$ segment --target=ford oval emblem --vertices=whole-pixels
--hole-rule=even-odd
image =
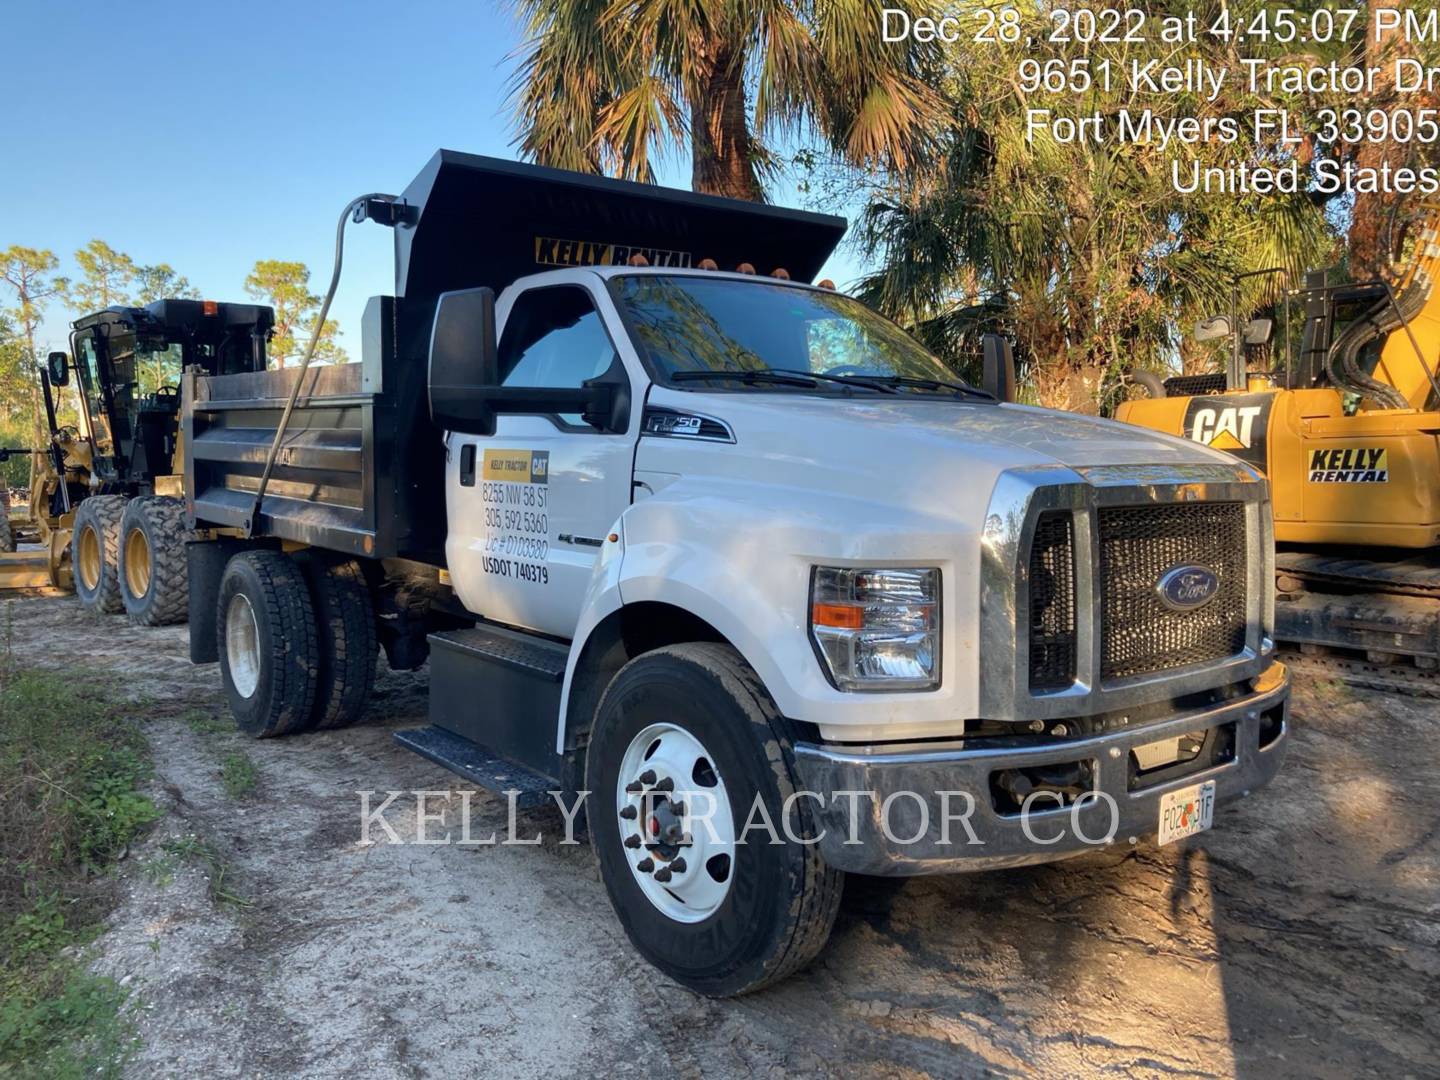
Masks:
[[[1215,598],[1220,589],[1220,576],[1208,568],[1192,564],[1186,564],[1173,567],[1164,573],[1157,582],[1157,593],[1164,606],[1176,611],[1190,611],[1200,608]]]

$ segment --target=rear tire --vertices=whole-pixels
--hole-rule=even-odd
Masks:
[[[257,737],[278,736],[309,728],[315,701],[319,655],[316,622],[305,579],[295,561],[276,550],[254,550],[235,555],[228,563],[220,584],[217,609],[217,637],[222,683],[238,728]]]
[[[121,525],[118,564],[122,603],[131,623],[144,626],[159,626],[186,622],[188,614],[187,556],[185,545],[192,534],[187,527],[183,502],[175,498],[153,496],[131,499],[125,507]]]
[[[0,552],[11,553],[16,552],[16,542],[10,519],[10,500],[8,487],[0,485]]]
[[[71,545],[71,563],[76,594],[85,610],[104,614],[117,614],[124,610],[119,579],[118,557],[121,523],[127,499],[120,495],[98,495],[85,498],[76,510]]]
[[[318,631],[319,666],[312,718],[315,729],[326,730],[350,726],[362,718],[375,682],[378,649],[374,611],[368,586],[359,564],[353,560],[337,562],[309,553],[297,560],[308,583]]]
[[[712,642],[670,646],[636,657],[617,674],[599,704],[586,761],[587,812],[592,842],[613,908],[635,947],[658,969],[694,991],[714,997],[747,993],[790,976],[814,958],[828,939],[839,904],[845,875],[826,866],[814,843],[796,842],[816,837],[812,799],[789,799],[798,788],[786,723],[756,675],[733,648]],[[699,838],[711,826],[693,816],[707,787],[731,813],[711,835],[734,836],[733,856]],[[781,842],[774,845],[762,827],[745,836],[755,799],[762,800]],[[700,903],[686,910],[692,875],[707,873],[724,888],[699,892]],[[665,834],[679,812],[688,842],[669,850],[651,836]],[[783,826],[787,798],[791,801],[791,841]],[[683,871],[669,872],[676,856],[687,858]],[[666,799],[680,800],[684,810],[668,810]],[[664,748],[673,737],[676,751]]]

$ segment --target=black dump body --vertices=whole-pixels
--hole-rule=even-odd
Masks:
[[[726,271],[748,262],[763,275],[782,266],[794,280],[811,281],[845,232],[843,219],[441,150],[404,191],[395,226],[396,296],[371,299],[363,325],[361,363],[311,369],[291,419],[253,532],[360,555],[409,558],[442,566],[445,524],[443,443],[428,417],[427,366],[430,333],[438,297],[448,291],[486,285],[498,293],[521,277],[567,266],[625,265],[634,253],[653,266],[695,267],[708,258]],[[250,374],[188,379],[185,388],[186,479],[198,525],[243,526],[295,373],[294,369]]]

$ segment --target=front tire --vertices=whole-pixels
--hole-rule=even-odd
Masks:
[[[184,505],[179,499],[155,496],[131,499],[125,507],[121,525],[118,555],[118,576],[123,606],[131,622],[143,626],[159,626],[185,622],[188,615],[187,557],[185,545],[191,534],[186,524]]]
[[[813,959],[827,941],[840,900],[843,875],[825,865],[814,842],[813,800],[798,797],[788,727],[756,675],[733,648],[712,642],[665,647],[634,659],[616,675],[598,706],[586,764],[590,830],[600,870],[615,911],[635,947],[658,969],[696,992],[717,997],[747,993],[787,977]],[[781,842],[773,845],[768,830],[744,826],[760,820],[756,800],[763,804]],[[694,815],[713,805],[716,829]],[[784,831],[788,800],[792,836]],[[727,820],[734,843],[724,844]],[[684,870],[670,871],[679,858]]]
[[[305,580],[295,561],[278,551],[260,550],[238,553],[228,562],[220,585],[217,609],[217,637],[222,683],[238,728],[258,738],[283,735],[310,727],[316,691],[319,656],[316,621]]]
[[[104,614],[119,614],[123,609],[119,578],[118,557],[121,523],[127,499],[121,495],[94,495],[84,499],[76,510],[71,545],[71,563],[76,594],[85,610]]]

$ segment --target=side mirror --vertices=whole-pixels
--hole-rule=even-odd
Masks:
[[[1269,318],[1254,318],[1247,323],[1244,329],[1244,343],[1249,346],[1261,346],[1268,345],[1273,337],[1274,325],[1273,320]]]
[[[982,388],[999,401],[1010,402],[1015,401],[1015,386],[1016,382],[1013,352],[1008,340],[997,334],[987,334],[982,337],[983,359]]]
[[[1193,335],[1196,342],[1206,342],[1228,337],[1232,334],[1231,320],[1226,316],[1220,315],[1201,320],[1196,326]]]
[[[67,386],[69,382],[69,355],[62,351],[49,352],[47,359],[48,376],[52,386],[61,387]]]
[[[537,415],[578,413],[603,430],[612,430],[619,414],[614,407],[614,387],[597,379],[580,388],[502,386],[499,374],[494,291],[484,287],[443,293],[439,298],[430,342],[428,382],[431,418],[441,430],[480,435],[494,435],[497,416],[503,413]]]

